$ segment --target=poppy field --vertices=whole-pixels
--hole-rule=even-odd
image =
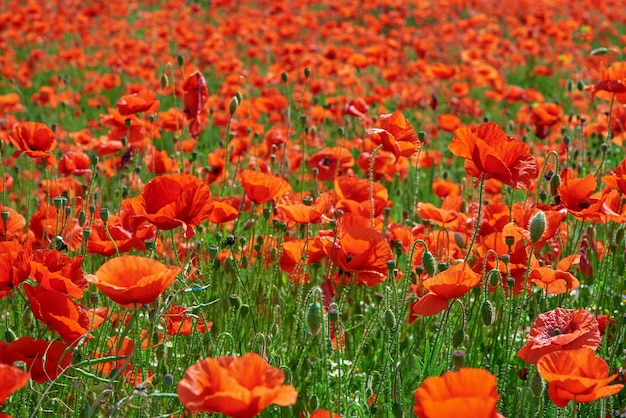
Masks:
[[[336,418],[359,417],[626,417],[626,11],[621,1],[341,0],[140,1],[4,0],[0,18],[0,417],[176,417],[191,416]]]

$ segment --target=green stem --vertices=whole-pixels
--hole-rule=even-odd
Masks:
[[[486,173],[483,173],[480,180],[479,187],[478,204],[478,208],[475,225],[471,241],[464,259],[464,262],[467,263],[477,236],[478,232],[480,228],[480,221],[482,209],[482,203],[484,184]]]

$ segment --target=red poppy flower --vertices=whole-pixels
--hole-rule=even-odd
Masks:
[[[414,156],[417,152],[421,144],[415,131],[408,121],[401,112],[397,111],[390,114],[384,114],[379,116],[379,128],[375,128],[367,129],[366,132],[371,135],[374,142],[383,146],[384,150],[391,152],[395,155],[396,159],[401,156],[408,157]]]
[[[160,102],[156,98],[156,93],[151,90],[143,89],[139,91],[139,92],[123,96],[117,101],[117,109],[122,116],[127,116],[142,112],[148,112],[152,114],[156,113]]]
[[[184,93],[183,102],[184,108],[183,112],[186,119],[190,121],[189,132],[192,138],[196,138],[200,135],[201,129],[200,119],[204,108],[208,100],[209,94],[205,79],[199,71],[195,71],[187,77],[182,86]]]
[[[623,384],[607,386],[616,378],[617,374],[609,376],[609,365],[601,358],[597,357],[593,350],[588,348],[580,348],[575,350],[554,352],[545,355],[537,362],[537,369],[542,378],[548,382],[548,395],[556,406],[563,408],[571,401],[580,402],[589,402],[616,394],[623,388]]]
[[[365,99],[359,97],[350,100],[344,107],[343,112],[344,115],[349,115],[358,118],[364,122],[370,121],[371,118],[367,115],[368,109],[369,111],[369,106],[365,100]]]
[[[9,364],[0,363],[0,379],[3,383],[0,386],[0,405],[2,405],[11,394],[26,385],[30,379],[30,373],[22,370]]]
[[[0,211],[4,214],[0,219],[0,240],[3,241],[20,240],[24,232],[24,228],[26,224],[25,218],[15,210],[9,207],[3,206],[0,203]],[[4,213],[8,214],[5,221]]]
[[[91,164],[90,157],[86,154],[82,152],[68,151],[60,159],[58,165],[58,172],[65,176],[74,175],[76,176],[91,175]]]
[[[212,209],[209,187],[196,177],[188,174],[167,174],[153,179],[145,186],[141,195],[131,200],[131,204],[135,214],[131,223],[132,228],[138,226],[144,220],[150,222],[158,228],[164,230],[170,230],[180,226],[184,229],[184,236],[189,240],[195,233],[194,227],[208,219]]]
[[[604,183],[614,188],[619,190],[621,193],[626,194],[626,158],[621,161],[619,165],[610,172],[609,175],[603,177],[602,180]]]
[[[594,195],[597,183],[595,178],[592,173],[583,178],[573,178],[572,172],[568,170],[563,172],[561,177],[562,181],[558,189],[558,195],[560,199],[560,203],[569,213],[578,218],[590,221],[602,221],[606,213],[603,207],[606,196],[599,196]]]
[[[528,341],[516,355],[527,363],[536,364],[542,356],[555,351],[571,350],[584,347],[596,350],[600,343],[600,335],[598,322],[594,315],[584,309],[572,310],[560,308],[555,309],[539,315],[533,323],[527,337]]]
[[[325,255],[321,241],[316,238],[309,238],[306,242],[303,240],[287,240],[282,243],[282,249],[279,263],[281,270],[289,273],[289,278],[292,282],[300,284],[306,284],[309,280],[309,275],[303,271],[303,266],[312,264],[321,260]],[[303,259],[303,255],[306,250],[306,259]]]
[[[539,267],[532,270],[529,277],[530,281],[550,294],[561,294],[578,288],[579,284],[579,280],[567,271],[573,263],[578,263],[580,259],[580,254],[573,254],[559,261],[556,269],[549,267]]]
[[[463,368],[457,371],[448,372],[440,377],[427,377],[414,393],[415,405],[413,410],[417,417],[424,418],[445,418],[449,417],[468,418],[497,418],[502,416],[496,410],[499,397],[497,390],[496,377],[484,369]]]
[[[430,316],[437,314],[447,308],[449,299],[457,298],[461,297],[474,287],[480,284],[481,280],[481,276],[471,270],[469,266],[465,263],[459,263],[448,269],[422,282],[422,286],[430,291],[411,306],[411,310],[412,314],[408,322],[412,322],[416,319],[415,315]]]
[[[83,297],[83,292],[87,287],[87,283],[84,277],[82,266],[83,257],[70,257],[56,250],[35,250],[32,255],[30,265],[30,277],[36,281],[44,288],[48,290],[56,290],[74,298],[79,299]]]
[[[589,86],[584,87],[586,90],[591,92],[592,99],[597,96],[603,99],[610,100],[613,96],[619,103],[626,104],[626,62],[616,62],[611,64],[608,68],[601,66],[601,81]]]
[[[114,258],[106,262],[92,275],[87,275],[86,279],[95,285],[112,300],[123,307],[131,308],[151,303],[173,282],[181,270],[179,267],[167,266],[156,260],[144,257],[129,255]]]
[[[103,319],[87,308],[75,302],[65,294],[54,290],[47,290],[40,286],[34,287],[29,284],[25,284],[24,288],[34,316],[55,330],[68,345],[72,345],[76,344],[87,335],[87,338],[91,338],[90,331],[99,327],[102,323]]]
[[[284,385],[284,375],[281,370],[271,366],[260,356],[254,353],[248,353],[240,357],[229,356],[217,358],[207,358],[193,365],[186,370],[185,375],[178,385],[178,398],[188,410],[200,412],[218,412],[234,418],[250,418],[256,416],[268,406],[272,404],[282,406],[293,405],[297,400],[297,391],[292,385]]]
[[[168,335],[189,335],[193,332],[206,333],[208,328],[209,330],[212,326],[212,322],[206,323],[201,316],[191,314],[185,307],[173,305],[163,315]]]
[[[393,253],[387,241],[382,234],[371,228],[359,226],[347,227],[340,232],[337,239],[328,240],[324,250],[337,267],[345,273],[354,273],[356,277],[356,283],[360,285],[375,286],[384,281],[389,271],[388,262],[394,260]]]
[[[331,204],[335,193],[325,192],[318,197],[313,204],[308,205],[303,203],[299,203],[293,195],[285,195],[283,198],[279,198],[276,203],[276,210],[283,218],[290,222],[300,224],[319,223],[322,219],[322,215],[327,211]]]
[[[291,186],[288,181],[280,177],[275,176],[271,174],[250,170],[245,170],[240,173],[240,180],[247,197],[252,201],[260,205],[265,203],[271,200],[282,196],[292,191]]]
[[[47,165],[52,165],[56,164],[56,159],[50,152],[56,148],[57,143],[55,133],[45,124],[38,122],[23,122],[14,127],[9,136],[10,141],[18,150],[16,154],[26,153],[29,157],[38,160],[43,159]]]
[[[348,148],[340,147],[329,147],[321,150],[311,156],[307,164],[310,168],[316,168],[318,172],[317,179],[321,181],[326,181],[333,180],[338,175],[343,175],[349,172],[354,165],[355,161],[350,150]]]
[[[10,343],[0,340],[0,363],[7,364],[12,364],[20,360],[26,364],[26,370],[30,372],[32,380],[40,384],[45,382],[54,380],[65,370],[69,367],[73,360],[72,351],[68,346],[59,341],[48,342],[43,340],[39,340],[29,337],[22,337]]]
[[[361,215],[371,219],[372,213],[370,194],[370,183],[368,180],[355,177],[336,177],[334,187],[336,195],[335,209],[342,209],[343,211]],[[373,182],[374,216],[379,217],[385,208],[391,205],[388,199],[388,191],[385,186],[379,183]]]
[[[537,167],[536,160],[532,156],[528,145],[514,138],[507,136],[498,125],[492,122],[487,122],[480,125],[474,133],[468,128],[461,128],[456,131],[449,148],[454,155],[465,158],[465,169],[468,175],[479,179],[484,173],[487,179],[494,178],[515,188],[527,189],[532,181],[537,175]]]

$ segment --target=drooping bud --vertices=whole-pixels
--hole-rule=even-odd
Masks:
[[[310,333],[314,336],[318,334],[321,329],[322,319],[322,308],[319,302],[316,302],[311,303],[307,312],[306,319],[307,326]]]
[[[437,270],[437,264],[434,257],[430,251],[426,250],[423,255],[422,259],[423,267],[424,265],[424,270],[428,273],[430,277],[432,277],[436,274]]]
[[[396,317],[394,313],[391,309],[387,309],[384,313],[384,322],[386,326],[389,330],[394,330],[396,325]]]
[[[493,318],[493,307],[490,301],[488,300],[484,300],[481,306],[481,316],[483,323],[487,326],[491,325]]]
[[[230,102],[229,108],[229,112],[232,117],[235,113],[239,105],[239,102],[236,96],[233,96]]]
[[[452,346],[455,348],[460,346],[463,342],[465,338],[465,333],[463,328],[459,328],[461,329],[456,330],[453,335],[452,338]]]
[[[535,397],[539,397],[542,395],[545,385],[544,381],[538,373],[535,373],[531,378],[529,383],[529,387],[531,392]]]
[[[551,177],[550,182],[550,193],[552,197],[556,197],[558,194],[558,189],[561,183],[561,179],[559,174],[556,174]]]

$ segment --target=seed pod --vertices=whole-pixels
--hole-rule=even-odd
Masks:
[[[491,325],[493,316],[493,307],[490,301],[488,300],[484,300],[481,306],[481,316],[483,323],[487,326]]]
[[[306,318],[306,322],[310,333],[314,336],[318,334],[321,329],[322,319],[322,309],[321,305],[317,302],[311,303],[307,312]]]
[[[394,402],[392,405],[392,413],[395,418],[400,418],[404,417],[404,413],[403,409],[402,404],[398,402]]]

